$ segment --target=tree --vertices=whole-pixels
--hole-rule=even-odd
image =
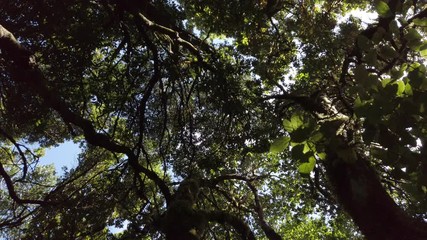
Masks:
[[[350,239],[362,238],[357,229],[368,239],[427,239],[427,209],[426,114],[427,84],[425,60],[427,53],[427,9],[424,1],[272,1],[152,1],[74,0],[72,4],[54,0],[36,2],[18,0],[1,3],[0,29],[1,119],[1,227],[6,238],[33,239],[149,239],[258,239]],[[50,167],[37,165],[44,148],[58,144],[66,140],[81,142],[83,151],[76,168],[57,178]],[[365,25],[356,17],[343,17],[354,9],[378,13],[375,23]],[[122,226],[128,225],[122,233],[111,234],[107,226]],[[41,146],[35,152],[30,149],[28,144]]]

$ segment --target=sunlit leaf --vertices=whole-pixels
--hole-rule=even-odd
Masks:
[[[327,156],[326,153],[322,152],[321,153],[317,153],[318,158],[322,160],[325,160]]]
[[[301,116],[298,114],[294,114],[291,118],[290,120],[285,119],[283,122],[283,126],[286,131],[291,132],[297,129],[303,125],[303,122]]]
[[[420,55],[423,57],[427,57],[427,41],[426,41],[424,42],[423,42],[419,49]]]
[[[305,174],[309,174],[312,170],[313,172],[314,166],[315,168],[316,161],[314,157],[310,157],[309,160],[309,162],[306,162],[299,165],[298,170],[300,173]]]
[[[366,102],[362,102],[362,101],[358,95],[355,99],[354,103],[354,107],[357,108],[358,108],[364,105],[365,103],[366,105]]]
[[[396,80],[397,87],[398,85],[397,92],[397,96],[401,96],[404,92],[406,88],[404,87],[406,87],[404,82],[402,80],[398,80],[397,82]]]
[[[249,45],[249,41],[248,37],[244,36],[241,41],[242,45],[246,45],[245,46]]]
[[[270,152],[275,153],[283,152],[289,145],[290,138],[286,136],[282,137],[281,137],[274,140],[270,146]]]
[[[388,17],[392,15],[390,14],[392,14],[390,9],[388,5],[388,4],[383,1],[379,1],[376,6],[376,10],[379,15],[379,16],[384,17]]]
[[[412,88],[410,84],[408,82],[405,86],[404,94],[405,93],[407,95],[412,96],[413,94]]]
[[[391,79],[389,78],[384,78],[383,80],[382,78],[381,84],[384,89],[391,81]]]

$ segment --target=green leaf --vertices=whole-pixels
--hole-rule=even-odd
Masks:
[[[298,170],[301,174],[309,174],[312,170],[313,172],[314,166],[315,168],[316,161],[314,157],[310,157],[309,160],[309,162],[306,162],[299,165]]]
[[[412,96],[413,94],[412,88],[410,84],[408,82],[405,86],[405,88],[404,93],[409,96]]]
[[[422,39],[422,37],[418,32],[416,29],[410,28],[412,29],[409,29],[407,33],[406,32],[405,37],[407,41],[414,41]]]
[[[392,14],[390,9],[388,5],[388,4],[383,1],[379,1],[377,5],[376,6],[376,10],[380,17],[385,17],[383,18],[391,16],[391,14]]]
[[[389,78],[384,78],[381,82],[382,87],[385,88],[391,81],[391,79]]]
[[[41,147],[36,149],[35,148],[34,154],[38,157],[43,157],[45,154],[45,148]]]
[[[427,41],[426,41],[421,44],[423,45],[420,45],[418,52],[419,51],[421,56],[423,57],[427,57]]]
[[[364,82],[363,83],[366,89],[372,89],[376,91],[378,91],[378,87],[380,84],[380,82],[377,75],[373,74],[369,74],[367,80]]]
[[[382,46],[380,49],[380,55],[386,58],[389,58],[390,59],[398,57],[399,55],[395,50],[395,49],[391,47],[386,45],[387,46]]]
[[[315,143],[318,142],[323,139],[324,136],[323,135],[320,131],[316,131],[318,132],[313,133],[311,137],[310,138],[311,141]]]
[[[424,66],[416,63],[413,63],[410,68],[412,69],[408,74],[409,83],[411,84],[412,88],[413,89],[426,90],[427,88],[427,83],[426,70]]]
[[[377,64],[377,54],[375,50],[371,50],[369,51],[368,51],[364,57],[364,59],[369,65],[374,66]]]
[[[405,83],[401,80],[397,80],[395,84],[397,84],[398,88],[397,89],[397,96],[402,96],[406,88]]]
[[[375,44],[377,44],[382,41],[386,32],[386,30],[382,27],[378,27],[377,31],[374,34],[371,39]]]
[[[357,44],[359,48],[366,51],[372,48],[372,44],[370,43],[370,39],[363,35],[359,35],[357,38]]]
[[[414,25],[423,27],[427,27],[427,18],[415,18],[413,21]]]
[[[354,70],[354,75],[356,82],[362,83],[367,81],[369,74],[364,65],[358,65]]]
[[[375,75],[369,74],[369,73],[365,67],[366,66],[360,65],[354,69],[354,75],[357,82],[361,84],[364,88],[363,91],[365,91],[367,89],[373,89],[377,90],[377,85],[379,85],[378,77]]]
[[[404,71],[400,68],[401,69],[393,68],[392,67],[390,74],[391,78],[395,79],[399,79],[404,75]]]
[[[291,118],[290,120],[285,119],[283,122],[283,126],[286,131],[291,132],[292,132],[300,127],[304,124],[300,115],[298,114],[294,114]]]
[[[325,160],[327,156],[326,153],[322,152],[321,153],[317,153],[317,157],[322,160]]]
[[[411,49],[415,51],[419,51],[423,44],[422,40],[422,36],[420,35],[416,29],[409,29],[407,33],[405,34],[405,38],[408,42],[407,44]]]
[[[241,41],[242,45],[246,46],[249,45],[249,41],[248,37],[244,36]]]
[[[376,123],[381,120],[382,115],[381,106],[378,106],[378,104],[374,104],[370,103],[368,104],[366,104],[358,108],[355,108],[355,112],[356,116],[360,117],[364,117],[367,120],[372,123]]]
[[[400,31],[396,20],[392,20],[389,25],[389,28],[392,33],[396,35],[400,35],[399,34]]]
[[[366,104],[366,101],[362,101],[359,96],[357,96],[354,102],[354,108],[358,108]]]
[[[377,96],[377,100],[378,100],[380,104],[384,104],[392,99],[397,95],[398,87],[396,84],[390,84],[386,86],[381,93],[381,95]]]
[[[314,150],[315,148],[314,144],[309,142],[305,142],[304,145],[303,153],[305,154],[311,152],[312,152],[313,148]]]
[[[274,140],[273,142],[270,146],[270,152],[275,153],[279,153],[284,151],[289,145],[290,138],[286,136],[282,137],[281,137]]]

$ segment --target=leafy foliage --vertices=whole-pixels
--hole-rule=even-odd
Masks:
[[[426,109],[427,89],[426,60],[427,51],[426,30],[427,9],[424,1],[287,1],[283,0],[243,1],[154,1],[74,0],[72,4],[54,0],[33,2],[20,0],[1,2],[0,31],[0,176],[0,226],[3,237],[10,239],[347,239],[376,239],[426,239],[425,220],[427,216]],[[60,144],[69,139],[81,144],[78,166],[57,177],[51,167],[38,164],[44,148]],[[354,10],[378,14],[375,23],[367,24],[355,16]],[[110,233],[111,226],[124,227],[122,232]]]

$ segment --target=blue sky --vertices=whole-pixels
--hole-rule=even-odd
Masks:
[[[69,169],[77,166],[78,162],[78,155],[81,151],[78,144],[77,144],[72,141],[68,141],[61,144],[57,147],[52,147],[45,150],[45,155],[40,158],[39,164],[45,165],[50,164],[54,164],[57,176],[61,176],[64,172],[61,168],[65,166]],[[109,226],[108,228],[110,232],[115,233],[121,232],[126,229],[129,222],[126,220],[124,223],[122,228],[117,228],[113,226]]]
[[[76,167],[78,162],[78,155],[81,151],[78,144],[77,144],[72,141],[68,141],[61,144],[57,147],[52,147],[45,150],[45,154],[40,160],[39,164],[45,165],[50,164],[54,164],[57,175],[62,175],[63,173],[62,167],[66,166],[68,168]]]

